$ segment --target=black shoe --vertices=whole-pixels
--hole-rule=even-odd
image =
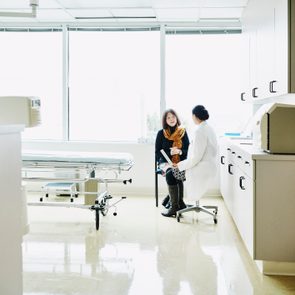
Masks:
[[[169,201],[164,207],[167,209],[169,209],[171,206],[171,202]]]
[[[168,209],[169,208],[170,206],[170,196],[168,195],[163,199],[162,204],[164,207]],[[169,205],[169,207],[167,208],[167,205]]]
[[[176,214],[177,210],[175,209],[169,208],[166,212],[162,212],[161,214],[166,217],[176,217]]]
[[[186,204],[182,201],[180,201],[179,208],[179,210],[185,209],[187,207]]]

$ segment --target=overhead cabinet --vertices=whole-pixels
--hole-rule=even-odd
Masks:
[[[292,92],[295,92],[295,88],[292,84],[292,61],[293,53],[292,42],[294,42],[291,32],[293,30],[292,26],[294,15],[293,11],[294,9],[292,1],[284,0],[249,0],[248,4],[244,11],[242,19],[242,32],[245,46],[244,55],[244,59],[242,72],[245,72],[241,98],[243,100],[256,100],[281,95]]]

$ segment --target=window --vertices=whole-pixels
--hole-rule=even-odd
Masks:
[[[23,138],[28,139],[62,139],[62,47],[62,32],[0,32],[0,64],[1,96],[36,96],[40,98],[41,102],[41,117],[42,123],[40,126],[32,128],[26,128],[23,134]]]
[[[166,35],[166,106],[173,108],[177,111],[187,127],[192,127],[191,110],[195,105],[202,104],[208,109],[210,116],[210,124],[215,127],[216,132],[219,134],[226,132],[235,132],[240,131],[251,114],[251,105],[241,103],[240,99],[241,85],[241,74],[242,59],[241,55],[242,51],[241,34],[202,35],[191,34],[189,35]]]
[[[71,31],[69,38],[69,77],[70,85],[69,96],[70,140],[126,141],[136,141],[150,136],[154,131],[153,122],[159,119],[160,89],[160,38],[159,31],[132,31],[128,32],[102,31]]]
[[[26,129],[23,135],[24,139],[92,141],[124,141],[135,142],[153,141],[161,121],[160,106],[161,81],[160,72],[160,30],[151,28],[147,30],[107,29],[96,30],[76,28],[69,31],[27,29],[18,32],[7,29],[0,32],[0,60],[1,96],[38,96],[41,100],[41,112],[42,122],[41,126]],[[241,88],[242,47],[241,34],[216,34],[212,35],[182,34],[167,34],[165,42],[166,47],[165,58],[165,88],[166,106],[174,108],[179,114],[188,129],[192,127],[191,110],[196,104],[204,104],[208,109],[211,117],[210,122],[219,134],[240,131],[252,111],[252,106],[239,100]],[[62,58],[69,58],[69,84],[64,86],[63,70],[68,63]],[[63,34],[69,34],[69,53],[63,45]],[[69,85],[69,97],[63,96],[63,90]],[[69,130],[63,129],[67,122]],[[69,134],[69,138],[65,138],[63,134]],[[69,105],[68,109],[63,107]]]

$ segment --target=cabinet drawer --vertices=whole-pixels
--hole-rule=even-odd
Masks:
[[[233,164],[239,168],[242,171],[251,179],[255,179],[254,170],[254,162],[252,159],[251,155],[246,152],[238,147],[239,146],[235,146],[231,148],[233,157]]]
[[[234,193],[233,202],[232,215],[241,236],[250,254],[253,258],[253,228],[254,224],[253,213],[253,199],[254,183],[252,179],[251,179],[239,169],[236,169],[235,173],[234,182]]]

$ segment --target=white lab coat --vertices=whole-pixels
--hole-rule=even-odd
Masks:
[[[188,200],[197,201],[208,191],[210,184],[214,178],[217,170],[217,141],[215,133],[212,128],[208,125],[206,121],[203,121],[198,127],[195,131],[191,142],[189,146],[188,152],[187,159],[182,161],[178,163],[178,167],[180,171],[186,170],[186,180],[185,184],[186,192],[186,196]]]

